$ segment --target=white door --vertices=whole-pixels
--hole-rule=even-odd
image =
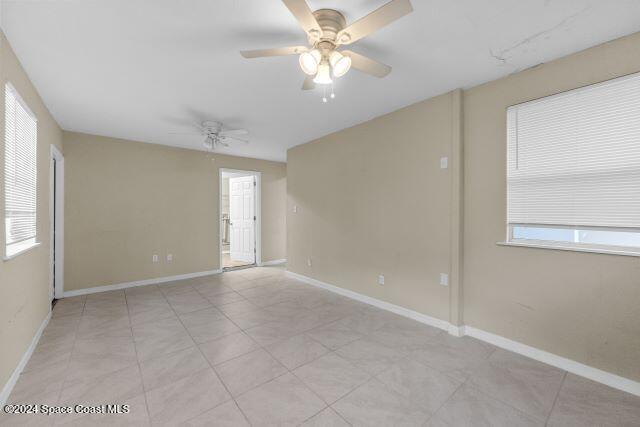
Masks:
[[[255,263],[255,180],[254,176],[246,176],[248,177],[230,178],[229,180],[230,192],[230,256],[232,261],[243,261],[249,263]]]

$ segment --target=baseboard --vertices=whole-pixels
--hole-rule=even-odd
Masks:
[[[287,260],[285,259],[280,259],[276,260],[267,261],[260,263],[260,266],[267,266],[276,265],[285,264]]]
[[[164,283],[168,282],[212,275],[222,273],[221,269],[192,273],[148,279],[117,284],[67,291],[63,292],[63,298],[89,294],[118,290],[134,287],[141,286]]]
[[[509,339],[501,336],[466,325],[460,326],[453,325],[446,321],[429,316],[349,290],[342,288],[299,274],[288,271],[285,273],[290,277],[300,281],[347,297],[415,320],[422,323],[442,329],[454,336],[461,337],[466,335],[530,358],[564,370],[571,373],[640,397],[640,383],[575,361]]]
[[[620,390],[639,396],[640,396],[640,383],[572,360],[545,351],[492,333],[469,326],[465,326],[465,334],[496,346],[564,370],[571,373],[611,387]]]
[[[14,387],[18,380],[20,375],[27,364],[35,349],[41,337],[44,330],[48,324],[51,318],[52,313],[50,310],[49,312],[41,324],[34,336],[30,345],[22,357],[8,381],[4,386],[0,395],[0,407],[4,406]]]
[[[290,277],[314,286],[325,289],[330,291],[347,297],[397,314],[402,316],[407,317],[422,323],[448,331],[450,326],[449,322],[436,318],[396,305],[380,300],[349,290],[320,281],[312,278],[288,271],[285,273]]]

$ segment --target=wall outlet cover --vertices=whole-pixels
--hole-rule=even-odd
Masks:
[[[157,254],[154,254],[152,257],[152,261],[153,263],[157,263],[159,259]]]
[[[443,169],[447,169],[448,167],[448,157],[442,157],[440,160],[440,168]]]
[[[385,283],[385,276],[383,275],[379,275],[378,278],[378,284],[380,285],[384,285]]]
[[[173,255],[171,254],[167,254],[167,257],[166,258],[168,262],[171,262],[173,259]]]

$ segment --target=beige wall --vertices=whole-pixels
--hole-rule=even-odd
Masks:
[[[452,114],[454,94],[447,94],[408,107],[365,123],[288,150],[288,202],[287,215],[288,237],[288,270],[446,320],[449,316],[449,289],[439,285],[439,273],[449,271],[451,179],[450,169],[440,169],[440,157],[450,155],[452,140]],[[377,285],[379,274],[385,275],[385,286]],[[307,266],[307,258],[312,258],[312,267]],[[293,205],[297,205],[297,213],[293,213]]]
[[[229,156],[68,132],[64,132],[65,160],[65,291],[189,273],[219,269],[219,216],[219,168],[250,170],[262,172],[262,261],[286,259],[285,241],[286,167],[284,163]],[[159,254],[160,263],[152,263],[152,254]],[[167,253],[174,255],[171,263],[166,262]]]
[[[640,258],[572,252],[497,246],[505,239],[506,185],[506,110],[507,106],[640,71],[640,33],[465,91],[460,115],[454,94],[443,95],[294,148],[288,151],[288,268],[295,272],[454,323],[473,326],[633,380],[640,380]],[[456,182],[457,170],[439,170],[438,158],[449,152],[455,165],[457,121],[462,119],[464,181]],[[438,272],[451,271],[453,280],[461,264],[463,276],[448,289],[438,286]],[[386,286],[377,286],[377,274],[386,274]],[[306,266],[307,257],[312,258],[312,267]],[[292,212],[293,204],[298,205],[298,214]],[[462,241],[461,252],[454,246]]]
[[[62,135],[59,127],[43,103],[17,59],[4,35],[0,30],[0,82],[2,82],[0,102],[0,177],[4,176],[4,117],[5,113],[4,84],[8,81],[14,86],[36,116],[38,121],[37,170],[37,239],[41,245],[8,261],[0,261],[0,387],[4,386],[29,346],[34,335],[50,310],[49,291],[50,278],[49,263],[50,250],[49,205],[49,178],[50,146],[54,145],[62,150]],[[0,211],[0,241],[4,246],[4,181],[0,186],[0,200],[2,204]],[[4,254],[4,247],[0,252]]]
[[[506,130],[505,109],[511,105],[640,71],[640,33],[632,35],[466,91],[464,97],[464,142],[465,146],[464,309],[465,323],[625,377],[640,380],[640,258],[608,255],[496,246],[496,242],[505,240],[506,184]]]

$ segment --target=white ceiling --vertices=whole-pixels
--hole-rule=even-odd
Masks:
[[[57,121],[63,129],[195,149],[204,149],[198,136],[171,136],[169,132],[188,132],[191,125],[207,119],[219,120],[233,128],[246,128],[251,132],[250,143],[219,150],[224,153],[283,161],[288,148],[450,90],[482,83],[640,30],[640,0],[412,0],[415,12],[352,46],[354,50],[393,66],[392,74],[380,80],[353,70],[336,82],[336,99],[323,105],[319,89],[307,93],[300,90],[303,77],[295,56],[247,60],[240,56],[238,50],[305,44],[305,35],[280,0],[2,0],[2,26],[19,59]],[[309,0],[312,9],[338,8],[350,22],[381,6],[387,0]]]

